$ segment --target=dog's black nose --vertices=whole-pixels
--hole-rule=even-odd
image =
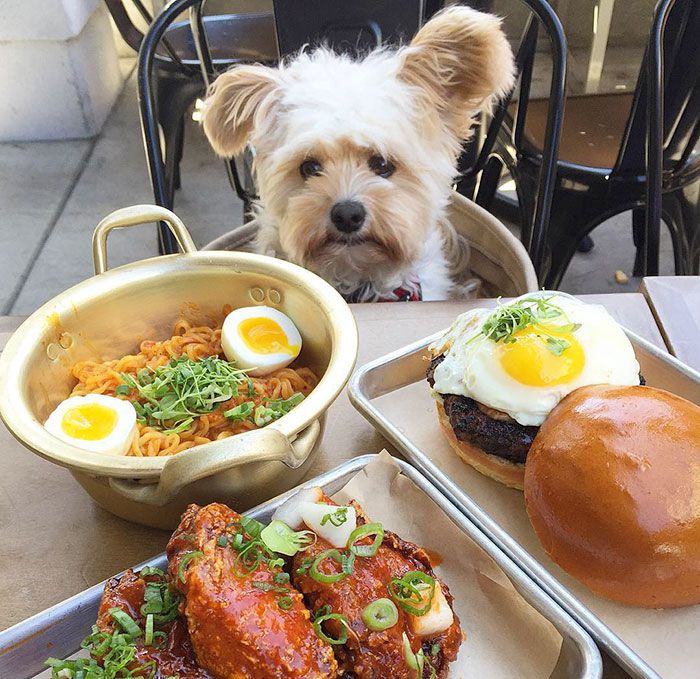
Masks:
[[[331,220],[337,229],[344,233],[351,233],[360,229],[365,221],[366,211],[362,203],[355,201],[343,201],[335,204],[332,208],[330,214]]]

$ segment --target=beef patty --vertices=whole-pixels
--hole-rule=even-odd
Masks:
[[[457,439],[478,447],[487,453],[515,463],[524,463],[528,452],[539,427],[522,425],[506,415],[503,419],[495,419],[483,411],[476,400],[460,395],[442,394],[443,407]],[[441,355],[432,360],[427,371],[427,379],[431,387],[434,385],[434,370],[445,357]]]
[[[521,425],[504,413],[502,418],[495,419],[487,414],[476,400],[461,395],[441,394],[444,409],[457,439],[479,447],[486,453],[517,463],[525,463],[528,451],[540,427]],[[445,356],[441,355],[431,360],[427,373],[427,380],[432,388],[434,385],[434,370],[443,360]],[[644,377],[640,374],[640,385],[646,385]]]

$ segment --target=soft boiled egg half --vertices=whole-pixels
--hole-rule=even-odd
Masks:
[[[246,369],[251,376],[262,376],[287,366],[296,359],[301,350],[302,340],[298,330],[290,318],[283,313],[273,308],[265,306],[238,308],[227,315],[222,326],[221,339],[222,348],[228,360],[235,363],[239,368]]]
[[[51,434],[65,442],[88,451],[108,455],[125,455],[129,449],[136,431],[136,411],[129,401],[110,396],[98,394],[87,395],[70,397],[59,404],[49,417],[44,426]]]
[[[602,306],[583,303],[564,293],[542,291],[523,296],[496,309],[474,309],[459,316],[447,333],[430,347],[433,356],[444,355],[444,359],[434,370],[434,391],[440,394],[454,394],[469,397],[483,405],[506,413],[522,425],[539,426],[564,396],[579,387],[595,384],[638,385],[640,369],[630,341],[622,329]]]

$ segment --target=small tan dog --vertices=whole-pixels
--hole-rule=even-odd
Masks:
[[[447,221],[446,214],[462,143],[470,134],[475,113],[487,109],[514,85],[514,65],[512,52],[496,17],[458,5],[439,13],[421,28],[409,45],[396,49],[378,49],[357,60],[322,47],[302,54],[276,68],[243,64],[221,75],[212,85],[203,112],[203,127],[215,151],[226,158],[240,154],[249,143],[255,151],[254,170],[260,198],[256,211],[258,226],[257,251],[287,259],[318,273],[350,301],[409,299],[437,300],[462,295],[461,279],[468,270],[468,246]]]

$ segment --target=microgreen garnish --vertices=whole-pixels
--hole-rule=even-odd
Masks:
[[[142,367],[135,376],[127,373],[121,373],[122,386],[137,392],[139,401],[133,402],[139,421],[143,424],[165,428],[166,432],[182,432],[190,427],[195,417],[213,412],[223,403],[239,395],[239,387],[248,383],[250,378],[233,364],[215,356],[194,360],[184,355],[173,359],[167,364],[151,370]],[[123,388],[119,393],[125,393]]]
[[[339,507],[335,511],[324,515],[321,520],[321,525],[324,526],[329,521],[333,526],[337,527],[343,524],[347,521],[347,517],[348,507]]]
[[[549,337],[549,332],[553,331],[559,334],[571,333],[579,328],[580,324],[570,322],[564,310],[552,301],[555,295],[548,297],[543,296],[522,298],[509,304],[502,304],[499,298],[497,307],[487,318],[483,324],[480,331],[471,341],[483,336],[497,343],[511,344],[517,341],[516,333],[530,326],[537,326],[545,337],[546,345],[550,352],[559,357],[570,345],[568,341],[560,337]],[[551,323],[556,319],[561,319],[564,323]]]
[[[297,392],[286,399],[271,399],[260,405],[255,408],[253,418],[254,422],[258,427],[262,427],[290,412],[292,408],[299,404],[305,398],[301,392]]]

